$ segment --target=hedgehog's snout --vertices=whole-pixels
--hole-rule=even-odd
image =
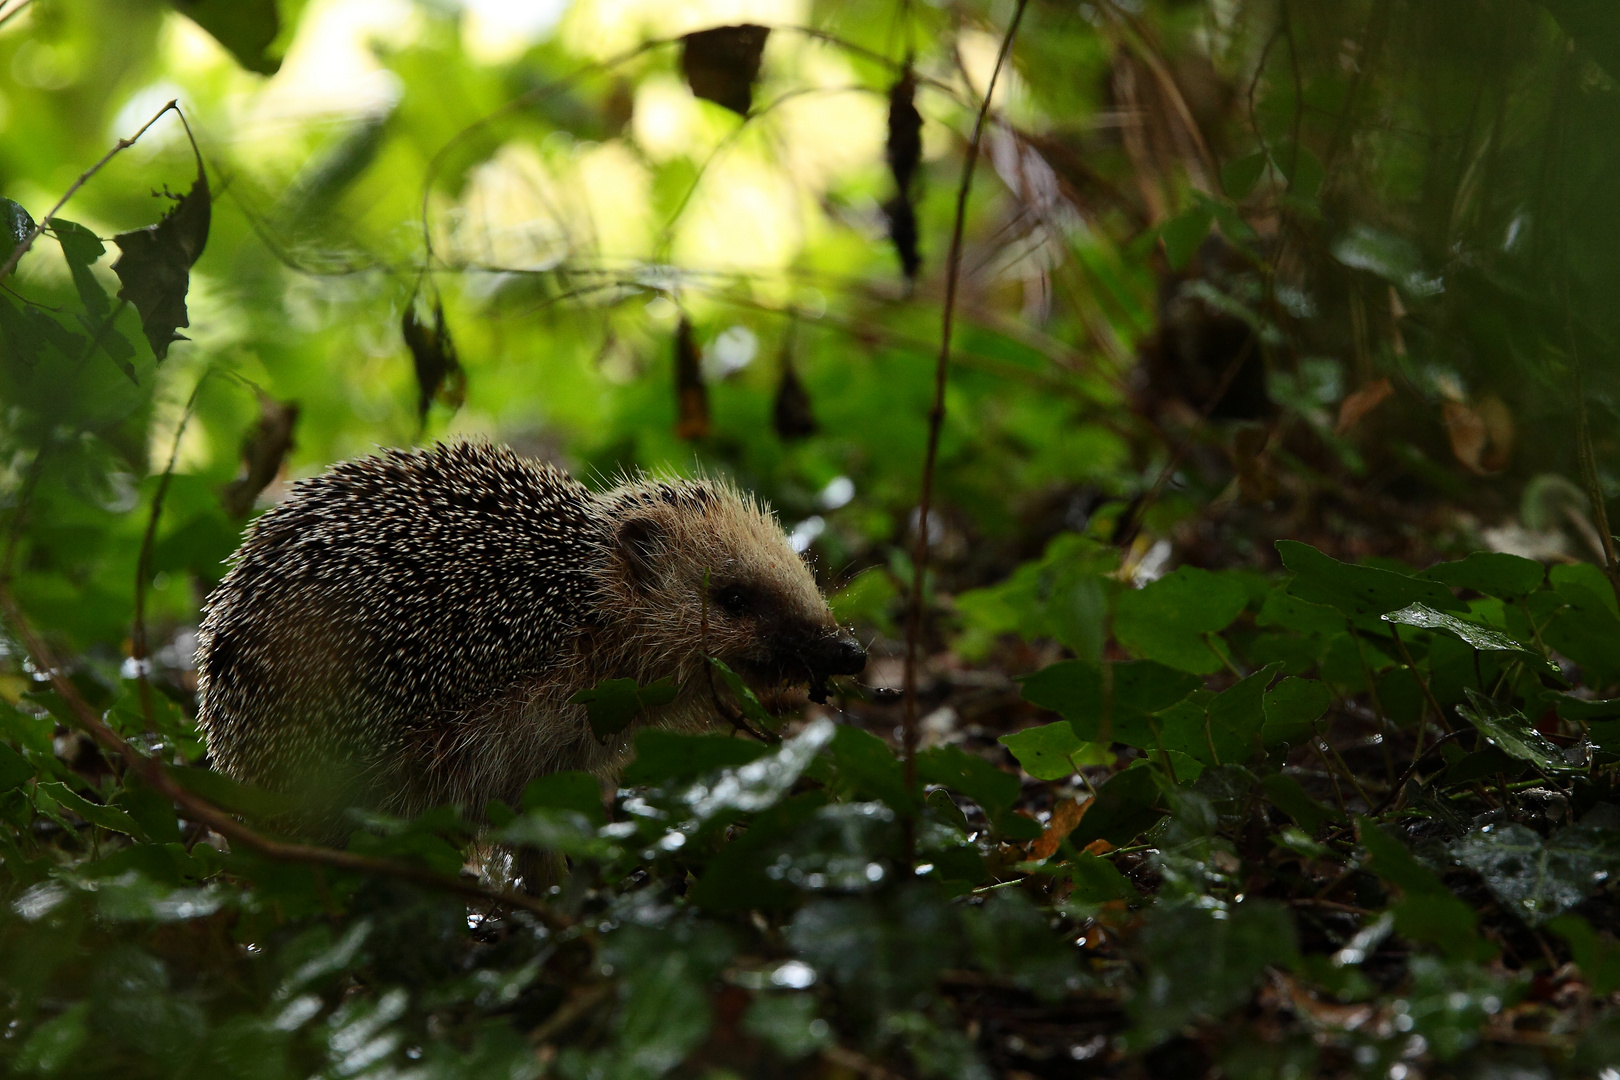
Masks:
[[[864,669],[867,659],[866,651],[848,631],[840,631],[836,634],[819,639],[807,652],[805,659],[814,672],[821,677],[836,675],[857,675]]]

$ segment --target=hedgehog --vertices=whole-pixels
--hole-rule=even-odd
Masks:
[[[406,817],[448,803],[477,820],[492,799],[516,807],[527,784],[544,774],[581,769],[610,783],[628,760],[636,731],[651,726],[690,732],[714,729],[737,715],[717,689],[707,657],[720,659],[758,692],[824,687],[828,677],[861,672],[866,654],[852,634],[837,624],[808,567],[767,508],[720,479],[666,480],[631,474],[607,490],[593,491],[553,465],[528,461],[506,448],[469,442],[354,459],[294,485],[286,499],[257,519],[205,607],[197,654],[199,721],[214,768],[240,781],[293,796],[305,831],[331,831],[348,805]],[[624,732],[598,739],[575,695],[613,678],[644,685],[667,678],[679,689],[672,702],[642,711]]]

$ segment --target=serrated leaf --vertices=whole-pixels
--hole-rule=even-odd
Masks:
[[[1559,748],[1538,731],[1520,711],[1503,707],[1493,699],[1470,688],[1464,688],[1469,705],[1457,705],[1458,714],[1475,726],[1490,743],[1511,756],[1530,763],[1545,771],[1573,771],[1579,769],[1565,761]]]
[[[53,803],[72,812],[90,824],[140,839],[146,839],[144,832],[126,812],[115,807],[90,802],[59,781],[37,783],[35,790],[35,800],[48,799]]]
[[[1212,649],[1206,636],[1224,629],[1243,611],[1248,599],[1247,589],[1236,577],[1191,567],[1182,567],[1139,590],[1123,591],[1117,601],[1114,625],[1116,638],[1141,656],[1193,674],[1210,674],[1223,666],[1220,656]]]
[[[113,240],[122,253],[112,268],[122,283],[118,296],[134,305],[141,316],[143,331],[158,360],[165,358],[171,342],[182,339],[176,329],[189,326],[185,301],[189,285],[189,272],[206,246],[211,218],[211,196],[207,179],[200,167],[192,188],[156,225],[119,234]]]

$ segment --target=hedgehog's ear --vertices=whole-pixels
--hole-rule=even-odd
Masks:
[[[667,531],[661,522],[645,517],[632,517],[619,525],[616,535],[616,545],[628,569],[632,583],[641,588],[651,587],[659,579],[659,554],[667,539]]]

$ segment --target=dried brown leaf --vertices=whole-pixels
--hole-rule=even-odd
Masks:
[[[698,439],[706,436],[711,428],[707,392],[702,377],[699,353],[691,324],[684,316],[678,326],[675,339],[675,382],[677,414],[675,434],[682,439]]]
[[[293,431],[299,415],[299,405],[295,402],[280,402],[261,392],[258,396],[260,407],[260,420],[244,442],[242,449],[243,471],[222,491],[221,502],[227,513],[234,517],[245,517],[252,509],[258,497],[279,475],[286,456],[293,446]]]
[[[1366,384],[1359,389],[1346,396],[1342,402],[1335,428],[1335,434],[1343,435],[1352,428],[1363,418],[1394,392],[1388,377],[1383,377]]]
[[[435,303],[433,327],[429,327],[419,321],[413,303],[408,305],[402,320],[402,334],[411,353],[419,390],[418,411],[420,419],[424,419],[433,401],[437,400],[454,411],[464,403],[466,390],[466,376],[457,356],[455,346],[446,324],[441,303]]]
[[[682,71],[692,91],[697,97],[714,102],[744,117],[748,115],[752,102],[752,89],[759,73],[763,49],[769,34],[769,28],[751,24],[714,27],[684,35],[681,61]]]

